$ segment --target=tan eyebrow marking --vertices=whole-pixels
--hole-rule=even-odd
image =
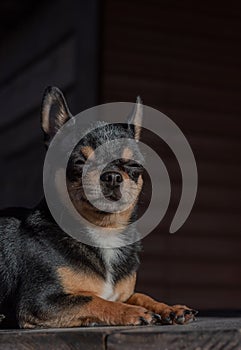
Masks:
[[[123,152],[122,154],[122,158],[127,159],[131,159],[133,157],[133,153],[132,150],[127,147],[126,147]]]
[[[94,158],[94,149],[90,146],[85,146],[81,148],[81,151],[86,158],[89,158],[91,155],[91,159],[94,160],[95,156]]]

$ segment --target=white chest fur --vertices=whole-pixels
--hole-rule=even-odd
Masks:
[[[107,278],[107,280],[105,282],[103,290],[100,296],[102,298],[106,300],[112,301],[116,301],[117,300],[119,296],[118,293],[115,293],[113,283],[111,279],[112,278]]]
[[[119,294],[115,291],[115,287],[113,281],[113,264],[118,258],[119,249],[106,248],[102,250],[102,256],[106,266],[107,270],[107,274],[103,289],[100,296],[104,299],[111,301],[115,301],[118,300]]]

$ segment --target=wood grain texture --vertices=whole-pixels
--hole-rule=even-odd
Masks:
[[[98,350],[105,349],[104,339],[105,335],[104,332],[97,331],[97,332],[87,332],[71,330],[63,330],[59,331],[55,330],[48,332],[50,331],[41,331],[33,332],[29,331],[7,332],[0,332],[0,349],[3,350],[52,350],[56,349],[63,350],[83,350],[87,348],[91,350]]]
[[[168,326],[160,327],[147,327],[123,331],[123,332],[112,334],[107,337],[107,349],[112,350],[116,350],[123,349],[127,350],[135,348],[138,349],[163,349],[174,350],[178,349],[189,350],[206,349],[204,350],[219,349],[231,350],[240,349],[240,345],[241,335],[240,331],[241,323],[240,319],[201,319],[199,322],[185,326],[177,327]]]
[[[53,350],[57,349],[64,350],[98,350],[117,350],[122,349],[126,350],[133,349],[165,349],[174,350],[178,349],[189,350],[205,349],[206,350],[216,349],[239,350],[241,339],[241,318],[222,318],[198,318],[197,322],[192,323],[184,326],[153,326],[131,327],[104,327],[88,328],[60,329],[18,330],[0,330],[0,350]]]

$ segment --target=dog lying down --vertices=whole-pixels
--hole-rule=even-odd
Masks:
[[[184,305],[175,305],[171,306],[153,299],[149,296],[135,292],[136,274],[139,266],[140,240],[127,246],[103,248],[84,244],[76,240],[63,231],[56,223],[51,214],[44,198],[34,209],[4,210],[0,218],[0,267],[0,313],[5,315],[0,317],[3,326],[8,320],[8,305],[12,305],[14,320],[11,326],[23,328],[56,327],[71,327],[101,325],[137,325],[160,324],[185,324],[195,319],[196,311]],[[100,144],[120,138],[130,139],[134,142],[126,142],[121,150],[122,158],[112,162],[103,171],[100,177],[96,176],[96,169],[99,165],[95,158],[91,165],[93,169],[89,172],[88,186],[93,189],[99,182],[104,195],[109,201],[110,206],[120,198],[120,187],[130,186],[125,190],[134,192],[138,197],[143,187],[143,169],[138,160],[143,158],[138,146],[141,132],[140,123],[143,111],[142,104],[138,97],[135,110],[127,122],[123,121],[123,124],[110,124],[100,123],[77,144],[69,158],[66,179],[69,196],[75,208],[86,220],[80,224],[80,230],[94,242],[98,233],[109,230],[123,237],[136,232],[129,232],[129,223],[135,222],[137,212],[138,200],[124,212],[112,213],[98,209],[92,205],[86,196],[82,185],[82,170],[87,159]],[[47,148],[58,131],[72,117],[62,93],[58,88],[48,87],[45,92],[42,105],[42,127]],[[99,198],[91,198],[98,203]],[[97,194],[93,190],[92,197]],[[114,152],[114,148],[107,151]]]

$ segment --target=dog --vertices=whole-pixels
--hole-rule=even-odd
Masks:
[[[11,326],[20,328],[61,327],[72,327],[102,325],[122,326],[158,324],[184,324],[193,321],[197,312],[184,305],[169,306],[146,295],[135,292],[136,275],[139,265],[140,241],[125,246],[104,248],[82,243],[65,233],[56,223],[44,198],[34,209],[8,209],[2,211],[0,221],[0,310],[3,327]],[[70,156],[66,174],[68,193],[75,208],[86,220],[80,224],[80,231],[95,243],[98,231],[110,230],[118,235],[128,234],[128,225],[136,220],[138,199],[143,187],[143,168],[140,163],[132,160],[132,154],[136,160],[143,158],[138,146],[141,132],[140,122],[143,114],[142,102],[138,97],[135,110],[127,122],[122,124],[108,124],[101,122],[77,144]],[[120,186],[129,186],[129,191],[134,192],[137,199],[125,212],[111,213],[104,210],[98,210],[86,196],[82,185],[82,172],[84,164],[97,147],[104,142],[114,140],[118,138],[127,138],[133,140],[132,144],[127,142],[122,151],[122,158],[109,164],[103,171],[100,177],[96,176],[97,159],[92,159],[93,171],[89,172],[88,186],[93,189],[98,181],[101,185],[102,192],[111,205],[119,200],[121,196]],[[42,126],[45,144],[48,148],[56,134],[64,124],[73,118],[61,91],[55,87],[48,87],[45,92],[42,104]],[[125,178],[127,185],[123,184]]]

